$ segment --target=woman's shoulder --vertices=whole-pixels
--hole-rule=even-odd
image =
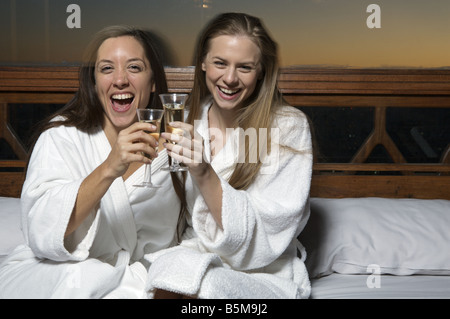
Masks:
[[[48,128],[41,133],[39,137],[45,136],[53,138],[60,138],[64,140],[71,140],[75,138],[79,139],[84,136],[88,137],[90,134],[86,132],[80,131],[77,127],[65,124],[66,118],[60,115],[56,115],[58,116],[53,117],[50,121],[53,125]]]
[[[309,121],[306,115],[300,110],[291,106],[283,106],[276,110],[272,128],[276,128],[279,134],[278,136],[280,144],[298,150],[309,150],[311,147],[310,143],[311,137]]]
[[[274,114],[274,122],[273,126],[281,129],[284,131],[288,131],[295,127],[300,128],[309,129],[308,119],[306,115],[302,111],[297,108],[287,105],[283,105],[285,106],[278,107]]]
[[[45,130],[40,134],[43,135],[51,135],[49,136],[56,135],[66,134],[76,128],[72,127],[71,127],[64,124],[66,120],[66,118],[60,115],[58,115],[50,119],[49,124]]]

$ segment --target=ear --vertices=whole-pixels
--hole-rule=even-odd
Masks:
[[[205,71],[206,71],[206,65],[203,61],[202,63],[202,70]]]
[[[154,93],[156,89],[155,87],[155,83],[153,81],[151,91],[152,92]]]

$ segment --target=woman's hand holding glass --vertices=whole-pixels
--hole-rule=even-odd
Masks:
[[[169,143],[164,143],[164,147],[167,149],[168,153],[172,158],[185,165],[193,176],[201,176],[208,169],[209,165],[204,157],[204,151],[203,140],[199,134],[194,134],[194,127],[190,124],[182,122],[171,122],[170,125],[174,128],[183,130],[184,134],[182,135],[165,132],[161,134],[162,138],[171,142]]]
[[[110,173],[113,178],[123,176],[128,169],[131,163],[137,162],[140,163],[151,163],[151,159],[157,157],[157,153],[155,149],[157,146],[157,140],[149,134],[147,134],[143,131],[156,131],[156,126],[146,123],[137,122],[119,132],[117,139],[111,150],[106,161],[108,163],[107,167],[112,171]],[[147,154],[151,157],[149,158],[142,154]]]

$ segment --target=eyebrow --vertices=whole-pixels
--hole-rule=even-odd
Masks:
[[[258,65],[259,61],[255,62],[251,61],[248,61],[244,62],[240,62],[236,64],[239,65],[251,65],[255,67]],[[210,58],[213,59],[217,59],[228,63],[228,60],[225,59],[219,56],[214,56]]]
[[[126,61],[127,63],[134,62],[141,62],[145,65],[146,65],[145,60],[144,60],[140,58],[132,58]],[[115,63],[111,60],[105,59],[103,59],[97,62],[98,64],[103,63],[113,63],[111,64]]]

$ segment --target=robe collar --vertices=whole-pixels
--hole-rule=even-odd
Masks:
[[[108,212],[107,218],[110,219],[111,230],[118,245],[130,253],[134,251],[137,243],[137,231],[133,213],[129,200],[128,192],[127,192],[125,184],[122,178],[116,178],[101,201],[101,205],[104,206],[104,211]],[[94,141],[104,161],[111,151],[111,146],[103,130],[94,136]]]

